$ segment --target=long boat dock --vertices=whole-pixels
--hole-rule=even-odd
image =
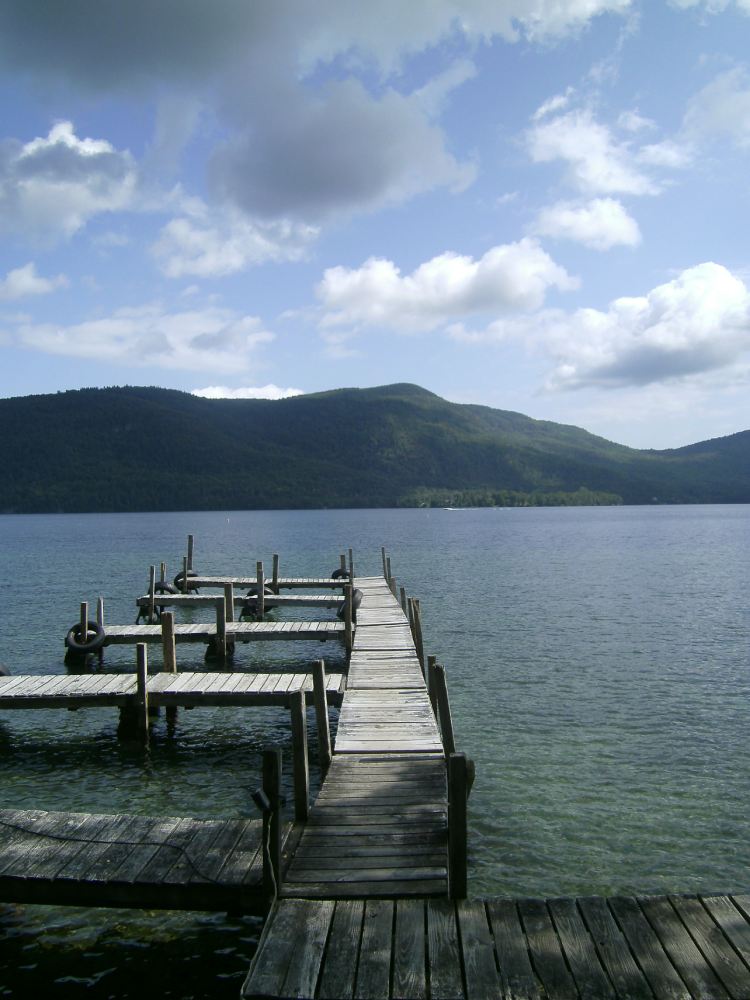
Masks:
[[[402,593],[400,601],[383,551],[383,577],[354,577],[351,551],[346,579],[344,556],[336,579],[279,577],[277,557],[269,580],[258,563],[256,577],[190,576],[191,558],[182,563],[188,593],[156,593],[153,567],[149,595],[136,601],[152,617],[158,604],[160,624],[139,626],[137,673],[0,678],[0,708],[63,707],[115,704],[134,706],[146,732],[149,706],[282,704],[291,710],[294,825],[283,820],[279,749],[264,751],[262,787],[253,795],[263,820],[116,816],[0,810],[0,899],[7,901],[240,910],[268,915],[241,997],[245,998],[354,998],[599,1000],[750,1000],[750,894],[589,897],[560,899],[467,899],[467,805],[474,765],[456,750],[444,669],[424,653],[419,604]],[[173,640],[192,635],[166,608],[199,608],[215,603],[219,637],[228,642],[246,633],[275,638],[316,626],[339,626],[330,635],[345,634],[348,657],[343,671],[325,674],[323,662],[299,673],[177,672]],[[234,587],[269,588],[268,601],[279,606],[338,607],[341,595],[278,595],[281,588],[345,590],[346,622],[233,622],[233,609],[253,597],[234,597]],[[315,705],[322,782],[310,808],[305,705]],[[163,640],[169,669],[148,675],[145,643]],[[329,736],[328,703],[340,706],[335,742]],[[352,611],[354,586],[362,593],[355,621]],[[223,595],[195,594],[195,587],[222,589]],[[82,605],[81,629],[87,628],[86,606]],[[204,639],[212,626],[200,625]]]

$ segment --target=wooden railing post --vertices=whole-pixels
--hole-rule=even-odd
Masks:
[[[438,720],[437,689],[437,682],[435,676],[435,670],[437,663],[437,659],[433,654],[428,657],[427,677],[426,678],[429,696],[434,717]]]
[[[423,676],[425,672],[425,659],[422,630],[420,605],[418,599],[413,599],[414,621],[414,637],[417,654],[422,670]]]
[[[340,556],[340,568],[343,574],[348,573],[347,566],[346,555],[342,553]]]
[[[436,664],[434,671],[439,722],[444,749],[446,756],[455,753],[455,741],[446,680],[445,667]]]
[[[222,596],[216,600],[216,656],[221,659],[226,659],[226,606],[224,597]]]
[[[467,766],[465,754],[452,752],[447,759],[448,781],[448,864],[449,896],[453,899],[465,899],[467,894]]]
[[[174,613],[170,611],[164,611],[161,617],[162,633],[163,665],[166,672],[177,672],[175,631],[174,624]]]
[[[156,569],[154,564],[149,567],[149,582],[148,595],[149,599],[148,610],[148,624],[153,624],[155,613],[155,591]]]
[[[348,566],[350,578],[353,582],[354,576],[354,569],[353,552],[352,548],[348,548]]]
[[[279,554],[273,554],[272,583],[272,589],[275,594],[279,594]]]
[[[353,610],[353,588],[351,582],[347,582],[344,588],[345,608],[345,614],[344,618],[345,626],[345,645],[348,652],[351,652],[353,645],[353,634],[352,630]]]
[[[98,625],[103,628],[104,626],[104,600],[102,596],[99,596],[97,600],[96,620]],[[104,648],[103,646],[98,649],[98,663],[102,665],[104,657]]]
[[[259,560],[256,564],[256,586],[257,590],[256,599],[256,616],[259,622],[263,620],[265,613],[265,580],[263,562]]]
[[[188,534],[187,541],[187,570],[193,570],[194,537],[193,534]]]
[[[166,580],[167,566],[166,562],[160,562],[160,582],[165,584]]]
[[[290,695],[291,725],[292,734],[294,802],[295,819],[299,821],[306,821],[309,813],[309,769],[307,735],[305,692],[301,690]]]
[[[149,723],[148,702],[148,676],[147,647],[145,643],[137,643],[136,648],[137,663],[136,668],[136,726],[138,731],[144,739],[148,738]]]
[[[381,550],[382,568],[383,576],[386,581],[388,580],[387,561],[386,554],[386,550],[384,546],[381,546]]]
[[[234,587],[232,582],[224,584],[225,617],[227,622],[234,622]]]
[[[278,894],[281,883],[281,785],[282,757],[281,750],[277,748],[264,749],[262,756],[262,788],[268,800],[269,808],[263,810],[263,879],[266,895],[270,898]]]
[[[406,592],[404,586],[400,586],[400,601],[402,610],[404,614],[408,617],[408,610]]]
[[[321,771],[324,777],[327,772],[332,758],[329,718],[328,713],[325,665],[324,660],[318,660],[313,666],[313,687],[319,750],[319,759]]]

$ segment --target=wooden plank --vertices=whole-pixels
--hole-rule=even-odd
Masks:
[[[242,990],[243,996],[261,996],[284,997],[283,987],[294,953],[304,933],[306,921],[312,905],[304,900],[281,900],[270,916],[261,946],[257,951]]]
[[[730,995],[734,997],[750,997],[750,971],[725,936],[721,927],[717,924],[698,898],[683,896],[669,896],[670,900],[705,958]]]
[[[518,910],[522,920],[535,970],[548,995],[554,996],[558,1000],[577,1000],[578,992],[566,964],[554,926],[544,900],[526,899],[518,901]]]
[[[355,997],[359,1000],[388,1000],[390,993],[390,975],[394,905],[391,901],[381,900],[367,900],[365,903],[360,951],[355,990]]]
[[[462,899],[457,905],[457,909],[466,986],[467,1000],[494,1000],[500,994],[500,982],[492,937],[484,904],[480,901],[468,902]]]
[[[334,901],[325,900],[313,905],[309,905],[305,917],[304,932],[298,939],[291,957],[282,989],[282,995],[292,997],[313,997],[318,980],[325,947],[334,911]]]
[[[336,902],[332,925],[318,992],[319,1000],[343,1000],[353,998],[360,948],[364,910],[364,900],[344,900]]]
[[[396,902],[393,953],[393,973],[392,996],[412,998],[418,1000],[428,997],[426,974],[426,921],[425,904],[420,900],[401,899]]]
[[[581,996],[590,1000],[604,1000],[615,997],[615,992],[600,962],[594,942],[573,899],[555,899],[548,901],[548,906],[567,961]]]
[[[520,1000],[538,1000],[542,996],[539,982],[532,968],[525,934],[521,923],[516,904],[510,900],[495,900],[488,902],[487,908],[497,955],[502,989],[504,994]]]
[[[699,950],[669,900],[663,897],[645,897],[639,899],[639,903],[646,917],[656,933],[664,949],[693,996],[715,1000],[724,1000],[728,994]]]
[[[643,974],[634,960],[626,939],[622,934],[603,898],[580,898],[578,904],[608,974],[618,994],[650,1000],[651,990]]]
[[[445,900],[430,900],[426,907],[427,921],[428,963],[430,983],[430,992],[433,1000],[454,1000],[465,996],[462,980],[457,925],[454,904]]]
[[[675,969],[651,926],[644,915],[636,899],[628,897],[614,897],[608,900],[608,904],[629,944],[631,950],[650,985],[655,996],[662,1000],[689,1000],[691,994]]]
[[[750,923],[729,897],[725,896],[703,896],[702,902],[714,920],[748,967],[750,967]]]

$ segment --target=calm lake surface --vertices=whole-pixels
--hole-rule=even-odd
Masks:
[[[134,597],[146,589],[149,564],[167,561],[170,578],[180,567],[188,532],[196,534],[195,567],[202,573],[254,574],[256,561],[280,553],[282,575],[327,575],[337,566],[339,553],[353,547],[357,573],[380,573],[380,546],[386,544],[398,583],[421,600],[427,649],[446,665],[458,747],[476,760],[477,777],[470,801],[470,895],[547,896],[591,893],[750,890],[750,781],[747,740],[750,709],[748,559],[750,548],[750,506],[255,512],[0,517],[2,619],[0,660],[15,673],[63,672],[63,636],[78,616],[79,601],[104,596],[106,619],[116,624],[134,621]],[[3,807],[206,816],[254,816],[250,793],[259,781],[260,751],[271,742],[290,748],[287,712],[201,709],[180,713],[174,733],[157,719],[149,749],[117,740],[117,712],[104,710],[6,713],[0,717],[0,801]],[[217,916],[0,906],[0,996],[130,997],[150,991],[168,997],[236,997],[260,931],[258,921]],[[249,670],[273,662],[342,658],[334,644],[238,646],[235,666]],[[106,669],[133,669],[133,649],[107,650]],[[201,667],[202,649],[178,646],[180,667]]]

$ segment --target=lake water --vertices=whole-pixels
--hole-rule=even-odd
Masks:
[[[458,746],[476,761],[477,777],[470,801],[470,895],[548,896],[593,893],[750,890],[750,778],[746,745],[750,704],[748,566],[750,506],[256,512],[0,517],[3,621],[0,658],[13,672],[61,672],[64,632],[78,617],[79,601],[104,596],[107,621],[134,621],[134,596],[146,589],[148,565],[166,560],[172,576],[180,567],[188,532],[196,534],[195,567],[202,573],[254,574],[256,561],[280,552],[282,575],[326,575],[337,566],[339,553],[353,546],[356,571],[369,576],[380,572],[380,546],[386,544],[398,582],[421,600],[427,649],[446,666]],[[207,816],[253,816],[250,792],[258,783],[260,752],[270,742],[290,746],[286,712],[200,709],[181,713],[173,733],[158,719],[148,750],[117,740],[115,711],[7,713],[0,719],[0,801],[3,807]],[[0,996],[128,997],[151,991],[167,997],[236,997],[258,936],[258,921],[209,915],[0,907]],[[336,646],[238,646],[236,665],[252,669],[267,660],[341,658]],[[133,650],[106,651],[107,668],[132,669]],[[178,646],[180,666],[201,665],[202,651]]]

